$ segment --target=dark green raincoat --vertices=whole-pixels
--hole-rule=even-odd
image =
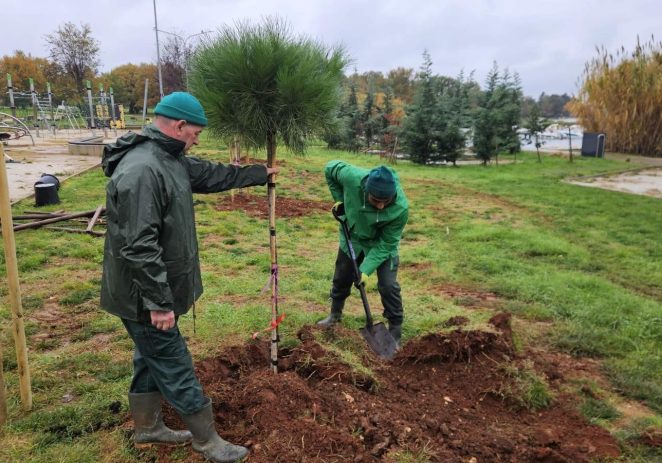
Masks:
[[[185,313],[203,292],[200,270],[192,193],[213,193],[235,188],[267,184],[267,169],[261,165],[239,167],[214,163],[187,156],[183,152],[185,143],[162,134],[154,125],[148,125],[141,134],[130,133],[105,147],[102,165],[106,176],[111,177],[106,189],[107,234],[105,243],[101,297],[101,306],[110,313],[134,321],[149,321],[149,310],[174,311],[177,316]]]

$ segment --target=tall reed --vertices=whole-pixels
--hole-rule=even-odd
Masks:
[[[588,132],[603,132],[607,134],[606,150],[611,151],[662,157],[662,42],[656,42],[652,36],[650,41],[642,44],[638,39],[634,52],[628,52],[623,46],[614,54],[610,53],[603,47],[596,47],[598,56],[587,63],[581,78],[579,94],[576,99],[568,103],[568,108]]]

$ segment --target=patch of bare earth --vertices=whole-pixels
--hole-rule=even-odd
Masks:
[[[249,194],[242,192],[237,192],[232,196],[228,194],[219,196],[215,209],[221,211],[242,211],[252,217],[268,218],[268,202],[266,197]],[[317,213],[328,212],[331,208],[331,204],[325,201],[311,200],[303,200],[279,196],[276,201],[276,216],[280,218],[288,218],[308,216]]]
[[[250,463],[297,462],[359,462],[392,461],[399,452],[409,452],[428,462],[587,462],[620,455],[618,446],[608,432],[585,421],[576,411],[576,398],[556,390],[556,399],[550,408],[535,412],[514,408],[497,394],[511,379],[504,373],[505,367],[519,361],[511,346],[508,314],[498,314],[493,319],[495,332],[455,330],[449,333],[434,333],[408,341],[392,362],[385,363],[367,353],[361,361],[375,374],[370,376],[357,372],[319,342],[324,332],[314,327],[306,326],[299,332],[300,346],[280,352],[279,374],[269,372],[269,344],[264,341],[227,349],[219,356],[199,362],[197,371],[205,390],[213,399],[220,434],[228,440],[250,446]],[[172,410],[166,410],[166,422],[173,426],[182,425]],[[159,447],[157,462],[171,462],[168,449]],[[358,333],[341,327],[343,336],[353,336],[357,342],[363,342]],[[187,461],[203,461],[188,448]]]
[[[445,284],[441,286],[433,288],[433,291],[439,293],[443,296],[452,300],[457,305],[469,308],[498,308],[503,304],[503,300],[496,294],[488,291],[484,291],[451,284]]]

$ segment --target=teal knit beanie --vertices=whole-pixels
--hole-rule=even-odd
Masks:
[[[369,173],[365,186],[368,193],[377,198],[382,199],[389,199],[396,195],[396,184],[394,176],[391,170],[384,166],[380,166],[372,169]]]
[[[184,120],[189,123],[200,126],[207,126],[208,122],[203,108],[198,99],[189,93],[185,92],[174,92],[164,97],[157,105],[154,111],[156,115],[161,115],[174,120]]]

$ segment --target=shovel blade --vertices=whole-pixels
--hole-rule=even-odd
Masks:
[[[395,340],[389,332],[384,324],[380,322],[369,327],[365,327],[360,329],[361,334],[368,344],[371,349],[380,357],[387,360],[391,360],[394,356],[397,350],[397,344]]]

